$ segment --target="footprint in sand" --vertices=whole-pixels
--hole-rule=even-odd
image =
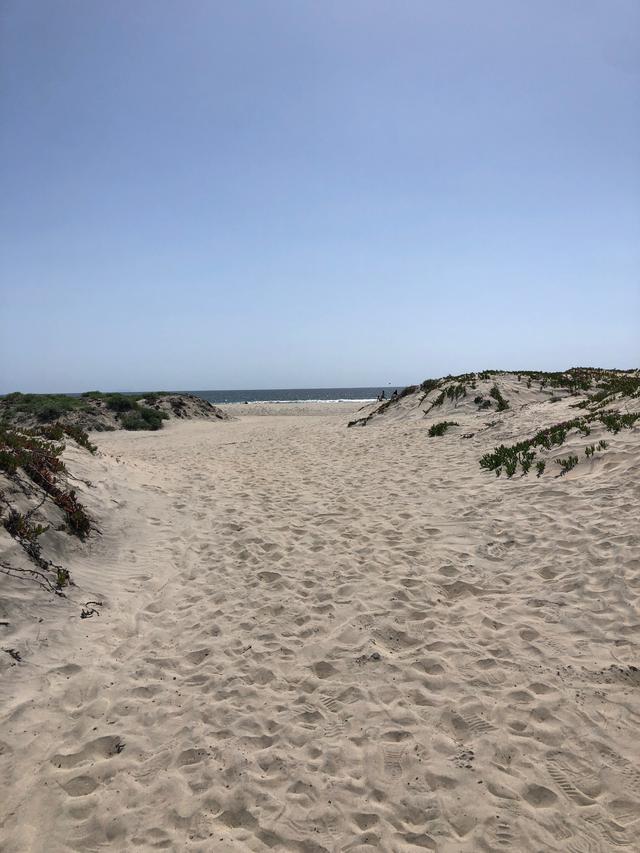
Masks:
[[[280,573],[269,571],[262,571],[257,573],[257,577],[262,581],[269,583],[272,583],[282,577]]]
[[[97,759],[101,758],[105,759],[110,758],[119,754],[124,750],[125,744],[118,735],[101,737],[89,742],[79,751],[75,753],[63,754],[56,754],[50,758],[50,762],[56,767],[60,769],[66,769],[76,767],[85,762],[93,762]]]
[[[98,782],[92,777],[83,775],[75,777],[66,783],[61,785],[64,791],[71,797],[77,797],[89,795],[98,788]]]

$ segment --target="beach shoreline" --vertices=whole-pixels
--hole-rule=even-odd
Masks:
[[[300,416],[322,416],[347,417],[371,406],[374,401],[370,400],[312,401],[288,401],[276,402],[266,401],[223,403],[217,405],[221,410],[232,417],[279,416],[295,417]]]

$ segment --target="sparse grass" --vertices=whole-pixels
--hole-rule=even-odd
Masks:
[[[592,424],[599,422],[609,431],[616,433],[621,429],[630,428],[640,419],[640,413],[622,414],[618,412],[607,412],[603,413],[594,413],[585,417],[574,419],[556,424],[538,432],[533,437],[509,446],[504,445],[494,448],[493,452],[485,454],[479,461],[480,466],[489,470],[513,468],[513,463],[523,465],[523,473],[527,473],[530,467],[530,460],[527,464],[527,454],[534,448],[539,447],[549,451],[553,446],[561,446],[565,441],[570,431],[577,428],[584,436],[591,434]],[[598,445],[598,449],[604,449],[608,446],[606,441],[602,440]]]
[[[600,440],[597,445],[593,444],[589,445],[585,447],[585,457],[589,458],[593,457],[598,451],[602,451],[607,448],[608,444],[605,440]]]

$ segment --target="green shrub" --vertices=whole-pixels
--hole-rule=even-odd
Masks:
[[[607,430],[616,434],[623,428],[631,428],[640,417],[640,412],[622,414],[619,412],[608,412],[600,415],[599,419],[603,424]]]
[[[137,409],[137,404],[135,399],[129,396],[122,394],[111,394],[105,397],[107,408],[117,413],[122,413],[131,411]]]
[[[578,463],[578,457],[574,455],[570,455],[569,457],[563,459],[559,459],[555,460],[557,464],[561,466],[560,476],[563,476],[575,467]]]
[[[529,473],[532,462],[536,455],[536,451],[526,451],[521,454],[520,458],[520,462],[522,467],[523,472],[523,476]]]
[[[64,470],[64,466],[59,457],[63,449],[63,445],[58,445],[43,438],[35,431],[24,428],[15,428],[5,425],[0,425],[0,469],[10,475],[15,474],[18,468],[23,468],[28,475],[38,483]]]
[[[37,419],[42,422],[50,422],[58,419],[65,414],[65,408],[54,405],[50,405],[42,408],[37,411],[36,414]]]
[[[463,383],[455,383],[448,386],[445,392],[447,398],[453,402],[457,402],[460,397],[466,397],[467,395],[466,385]]]
[[[68,570],[64,568],[60,567],[56,567],[56,586],[59,591],[65,586],[70,583],[70,574]]]
[[[505,463],[505,472],[508,478],[513,477],[517,469],[517,460],[510,457]]]
[[[36,525],[31,522],[29,514],[24,514],[19,512],[14,508],[10,508],[7,518],[3,521],[3,525],[9,534],[18,541],[27,554],[38,562],[41,552],[41,547],[37,538],[48,530],[48,526]]]
[[[60,423],[54,423],[54,424],[43,426],[38,429],[38,433],[50,441],[61,441],[64,437],[65,431]]]
[[[124,429],[132,431],[143,430],[159,430],[162,426],[163,420],[168,418],[168,414],[146,407],[138,406],[134,412],[124,415],[119,419]]]
[[[497,411],[503,411],[509,408],[509,404],[507,400],[503,397],[497,385],[495,383],[490,390],[490,396],[496,400],[497,404]]]
[[[441,436],[444,435],[451,426],[456,426],[459,424],[456,422],[446,421],[442,421],[431,426],[428,431],[428,435],[431,437]]]
[[[578,429],[585,435],[589,434],[591,430],[587,423],[587,418],[576,418],[569,421],[561,422],[539,431],[533,437],[509,446],[502,445],[494,449],[492,453],[485,454],[479,461],[481,467],[493,470],[500,466],[504,466],[510,459],[515,458],[517,462],[521,462],[523,454],[533,447],[542,447],[548,450],[555,446],[559,446],[563,444],[570,430]],[[626,426],[630,425],[627,418],[623,425]],[[597,415],[591,415],[588,420],[593,420]],[[602,414],[598,418],[602,420]]]
[[[537,478],[541,477],[544,472],[546,466],[546,462],[543,460],[539,460],[536,464]]]
[[[591,369],[592,378],[599,387],[599,390],[592,394],[588,395],[587,399],[577,404],[578,408],[601,408],[618,396],[633,397],[640,397],[640,375],[629,376],[617,371],[607,371]]]
[[[441,380],[437,379],[426,379],[420,384],[420,389],[425,395],[439,386]]]
[[[21,513],[13,508],[11,508],[7,517],[3,523],[6,530],[15,538],[33,541],[38,537],[49,529],[40,525],[34,525],[30,520],[29,516]]]

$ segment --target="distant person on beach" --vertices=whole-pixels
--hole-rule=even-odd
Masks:
[[[385,393],[384,388],[381,393],[379,395],[377,399],[379,400],[377,401],[384,401],[385,399]]]
[[[394,399],[398,397],[398,393],[397,389],[394,389],[393,393],[391,398]]]

